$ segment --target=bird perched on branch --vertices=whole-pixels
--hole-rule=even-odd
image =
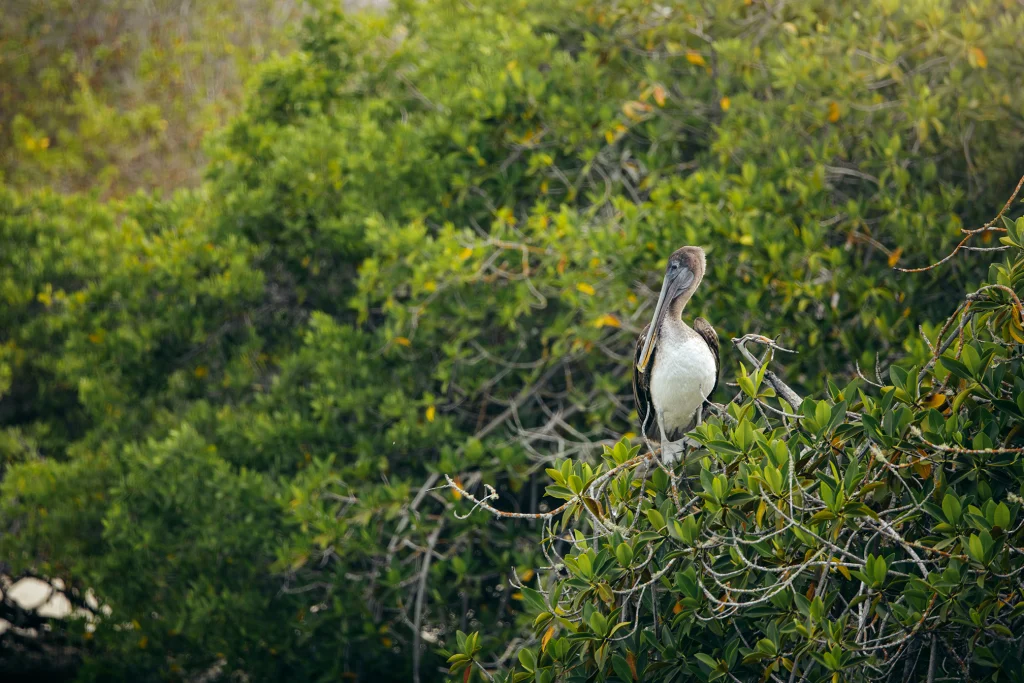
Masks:
[[[673,464],[683,450],[679,444],[684,434],[700,424],[703,414],[703,404],[717,386],[719,371],[719,344],[716,332],[707,320],[697,317],[691,327],[681,320],[684,308],[703,279],[706,263],[705,252],[699,247],[687,246],[679,249],[669,258],[663,283],[652,321],[642,332],[637,340],[633,378],[634,395],[641,424],[641,434],[661,441],[663,463]]]

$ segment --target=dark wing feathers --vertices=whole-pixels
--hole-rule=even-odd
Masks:
[[[635,348],[633,368],[633,392],[640,425],[641,434],[654,435],[654,439],[659,433],[657,426],[657,420],[653,410],[653,404],[650,389],[650,379],[654,364],[654,356],[655,350],[652,350],[652,356],[645,373],[640,373],[637,368],[643,347],[650,329],[649,323],[639,335]]]
[[[720,349],[718,337],[716,332],[710,323],[702,317],[699,317],[694,320],[693,328],[706,342],[714,357],[715,361],[715,382],[707,398],[710,399],[717,387],[720,370]]]

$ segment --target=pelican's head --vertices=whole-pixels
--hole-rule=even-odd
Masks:
[[[645,343],[636,366],[639,372],[644,372],[649,362],[664,320],[669,311],[681,312],[682,307],[689,299],[700,283],[705,273],[706,257],[702,248],[697,246],[684,246],[676,251],[669,257],[662,287]]]

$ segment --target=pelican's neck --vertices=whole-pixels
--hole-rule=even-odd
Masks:
[[[694,283],[690,288],[682,293],[671,302],[668,314],[665,319],[665,325],[677,326],[682,325],[682,314],[686,306],[692,297],[698,283]]]

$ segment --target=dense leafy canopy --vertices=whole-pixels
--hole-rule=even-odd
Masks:
[[[915,478],[906,488],[861,446],[872,439],[882,454],[913,446],[937,461],[932,474],[970,454],[926,449],[924,442],[960,447],[965,435],[982,451],[1012,437],[1013,411],[984,420],[985,400],[1015,402],[1017,362],[1006,349],[1017,327],[990,330],[975,318],[964,328],[983,366],[949,382],[953,395],[932,414],[917,411],[945,378],[926,372],[925,393],[899,373],[922,367],[945,319],[981,280],[1016,288],[1015,266],[986,273],[992,254],[961,253],[943,267],[917,274],[898,274],[893,265],[926,265],[950,252],[964,227],[978,226],[999,209],[1018,176],[1024,130],[1019,45],[1024,19],[998,1],[962,7],[938,0],[865,6],[818,2],[778,7],[741,2],[398,2],[386,15],[351,16],[322,8],[306,21],[300,51],[262,67],[244,111],[210,141],[208,176],[200,189],[168,198],[140,196],[104,205],[85,197],[0,192],[0,553],[12,574],[31,572],[65,580],[70,594],[91,588],[111,611],[66,625],[66,635],[87,653],[79,678],[175,679],[221,670],[251,679],[437,680],[447,668],[439,650],[467,648],[486,669],[574,672],[630,664],[625,643],[601,650],[603,620],[628,602],[576,576],[555,599],[585,610],[585,628],[570,642],[566,633],[582,622],[568,609],[539,657],[541,641],[555,622],[541,624],[533,642],[538,597],[509,583],[551,580],[537,522],[493,519],[459,495],[439,488],[448,473],[469,493],[487,483],[502,491],[504,507],[525,512],[553,509],[544,468],[598,466],[602,448],[635,431],[630,385],[631,344],[648,314],[665,256],[682,243],[708,249],[709,274],[688,314],[708,316],[723,339],[758,331],[800,351],[784,360],[786,382],[815,399],[799,429],[742,401],[700,433],[709,446],[702,470],[755,496],[766,468],[794,465],[794,479],[769,495],[784,497],[798,485],[808,500],[836,507],[840,481],[859,462],[843,502],[862,503],[879,515],[880,483],[918,506],[902,533],[920,544],[949,540],[944,552],[963,556],[956,582],[975,580],[985,563],[1009,562],[1003,509],[1018,518],[1014,466],[956,483],[898,470]],[[805,608],[795,597],[768,615],[736,617],[739,630],[778,626],[735,646],[697,617],[711,598],[687,594],[696,561],[729,573],[730,554],[694,554],[701,534],[732,535],[754,499],[732,515],[708,508],[672,536],[679,509],[656,472],[648,485],[612,490],[622,514],[645,510],[641,541],[635,533],[595,544],[591,564],[631,586],[650,554],[655,567],[677,563],[658,588],[659,624],[634,666],[675,666],[705,678],[721,661],[754,678],[826,628],[841,648],[854,625],[832,625],[862,585],[877,597],[924,590],[902,552],[865,538],[873,526],[855,521],[820,520],[820,533],[854,541],[841,566],[869,578],[822,582],[809,636],[793,631],[785,611]],[[858,363],[902,376],[902,394],[863,387],[824,395],[830,379],[846,388]],[[1016,604],[999,580],[963,597],[987,624],[1009,624],[989,599]],[[936,520],[921,496],[950,491],[972,517]],[[889,625],[930,619],[938,606],[888,600]],[[992,661],[971,660],[986,675],[1009,665],[996,633],[984,632]],[[831,563],[812,538],[779,538],[791,563],[798,546]],[[740,355],[724,356],[726,379],[739,374]],[[960,378],[979,387],[954,404]],[[757,526],[776,524],[780,513],[766,509]],[[774,645],[767,658],[736,649]]]
[[[969,296],[932,343],[932,353],[890,366],[887,378],[859,379],[842,389],[830,382],[826,399],[787,400],[778,379],[751,355],[754,371],[739,375],[740,394],[726,411],[695,430],[701,447],[682,468],[641,467],[651,459],[624,440],[606,449],[598,467],[564,460],[549,469],[548,494],[566,502],[546,515],[541,542],[550,566],[536,589],[520,584],[540,644],[519,650],[516,671],[505,680],[718,680],[763,680],[800,675],[804,680],[1019,680],[1023,669],[1019,631],[1022,614],[1024,467],[1017,435],[1024,415],[1024,368],[1017,350],[1022,339],[1020,285],[1024,275],[1024,218],[1007,224],[1013,257],[991,268],[991,283]],[[461,636],[450,659],[453,674],[473,666],[477,644]]]

